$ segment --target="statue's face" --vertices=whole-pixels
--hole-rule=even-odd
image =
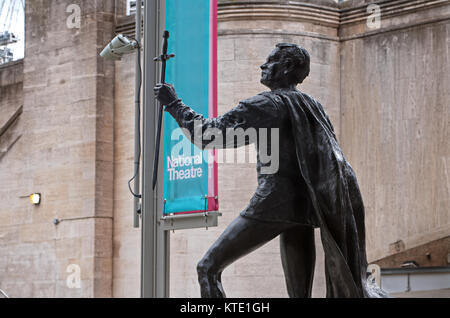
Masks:
[[[272,88],[281,86],[286,79],[284,72],[285,70],[285,66],[281,58],[280,49],[276,47],[269,56],[264,64],[260,66],[261,70],[262,70],[260,82],[267,87]]]

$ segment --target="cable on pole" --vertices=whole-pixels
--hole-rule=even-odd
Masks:
[[[7,16],[6,14],[5,20],[3,26],[4,30],[6,28],[6,24],[10,15],[12,4],[13,3],[9,2],[8,7]]]
[[[5,5],[6,0],[2,0],[0,8],[0,19],[3,13],[4,3]]]
[[[16,11],[15,9],[17,1],[12,1],[11,4],[11,8],[12,8],[11,12],[11,16],[8,22],[8,26],[7,30],[9,30],[11,26],[12,21],[14,17],[14,15]]]

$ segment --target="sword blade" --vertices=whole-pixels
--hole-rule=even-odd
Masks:
[[[161,130],[163,114],[163,106],[160,102],[158,109],[158,117],[157,132],[154,157],[153,175],[152,184],[152,189],[154,190],[156,186],[158,174],[159,156],[160,148]],[[167,56],[168,44],[169,32],[166,30],[163,35],[163,45],[161,59],[162,64],[161,69],[160,80],[161,78],[161,83],[165,83],[166,63],[168,57]]]

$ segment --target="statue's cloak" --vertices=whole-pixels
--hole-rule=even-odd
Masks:
[[[292,125],[292,132],[295,140],[296,152],[301,175],[307,185],[309,197],[319,226],[325,255],[325,264],[327,288],[327,297],[381,297],[386,296],[382,290],[375,285],[367,281],[367,261],[365,249],[365,237],[364,206],[355,175],[350,165],[346,160],[336,138],[333,127],[327,115],[320,104],[311,97],[297,90],[277,90],[263,94],[275,101],[276,96],[280,96],[289,112]]]

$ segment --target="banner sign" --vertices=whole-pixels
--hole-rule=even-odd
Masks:
[[[184,103],[206,118],[217,116],[217,0],[166,0],[165,28],[170,33],[168,53],[175,53],[175,58],[170,60],[167,64],[166,75],[166,82],[174,85],[178,95]],[[216,155],[214,150],[202,150],[192,144],[186,137],[176,122],[169,113],[164,112],[164,172],[163,211],[164,215],[186,213],[197,213],[218,210],[217,187],[217,163],[214,159]]]

